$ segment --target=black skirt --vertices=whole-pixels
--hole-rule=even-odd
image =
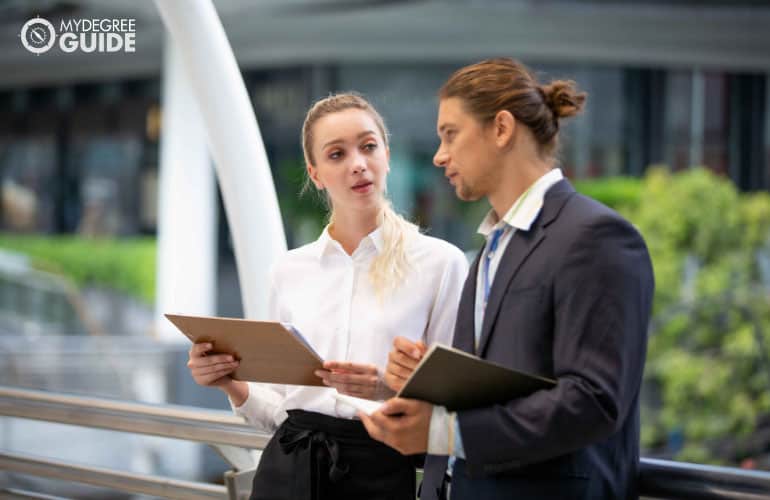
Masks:
[[[412,459],[375,440],[371,439],[360,421],[337,418],[317,413],[300,410],[289,410],[289,416],[278,429],[262,453],[253,483],[251,500],[414,500],[416,494],[415,469]]]

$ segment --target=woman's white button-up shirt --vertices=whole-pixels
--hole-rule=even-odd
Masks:
[[[290,323],[297,328],[324,360],[376,365],[382,377],[395,336],[403,336],[413,341],[421,340],[428,345],[435,342],[451,345],[459,299],[468,268],[466,257],[460,250],[446,241],[416,233],[407,240],[406,250],[411,266],[406,279],[397,289],[382,296],[378,295],[370,282],[369,271],[372,261],[383,248],[382,230],[378,228],[363,239],[352,255],[348,255],[337,241],[333,240],[326,229],[315,242],[287,252],[276,264],[270,274],[268,309],[271,320]],[[248,399],[234,411],[261,430],[273,432],[287,416],[286,410],[301,409],[343,418],[353,418],[357,410],[334,399],[332,388],[250,383]]]

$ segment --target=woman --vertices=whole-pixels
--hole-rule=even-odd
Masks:
[[[424,235],[393,211],[385,196],[389,156],[387,127],[375,109],[359,95],[347,93],[330,96],[316,103],[307,113],[301,135],[309,182],[325,194],[331,208],[330,222],[317,241],[288,252],[274,267],[269,286],[269,309],[272,320],[291,323],[304,335],[319,354],[328,360],[317,374],[329,388],[269,385],[234,381],[229,375],[238,365],[228,355],[205,356],[211,345],[197,344],[191,348],[189,366],[197,384],[218,387],[227,394],[236,413],[263,430],[276,432],[264,450],[254,481],[252,499],[328,498],[341,499],[413,499],[415,494],[415,471],[410,459],[370,438],[355,414],[357,410],[334,399],[333,392],[382,401],[393,394],[382,381],[388,353],[397,335],[411,340],[420,349],[431,342],[451,343],[457,304],[468,266],[463,253],[450,244]]]

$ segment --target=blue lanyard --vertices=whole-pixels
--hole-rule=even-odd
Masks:
[[[483,305],[485,310],[490,293],[491,286],[489,276],[489,270],[491,261],[494,257],[494,253],[498,247],[499,241],[504,231],[504,228],[498,228],[493,232],[485,258],[483,271],[484,291],[484,300]]]

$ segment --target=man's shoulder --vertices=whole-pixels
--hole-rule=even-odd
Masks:
[[[578,229],[606,225],[606,224],[633,229],[633,224],[622,215],[613,209],[594,199],[579,193],[574,193],[565,204],[565,207],[557,220],[563,224]]]

